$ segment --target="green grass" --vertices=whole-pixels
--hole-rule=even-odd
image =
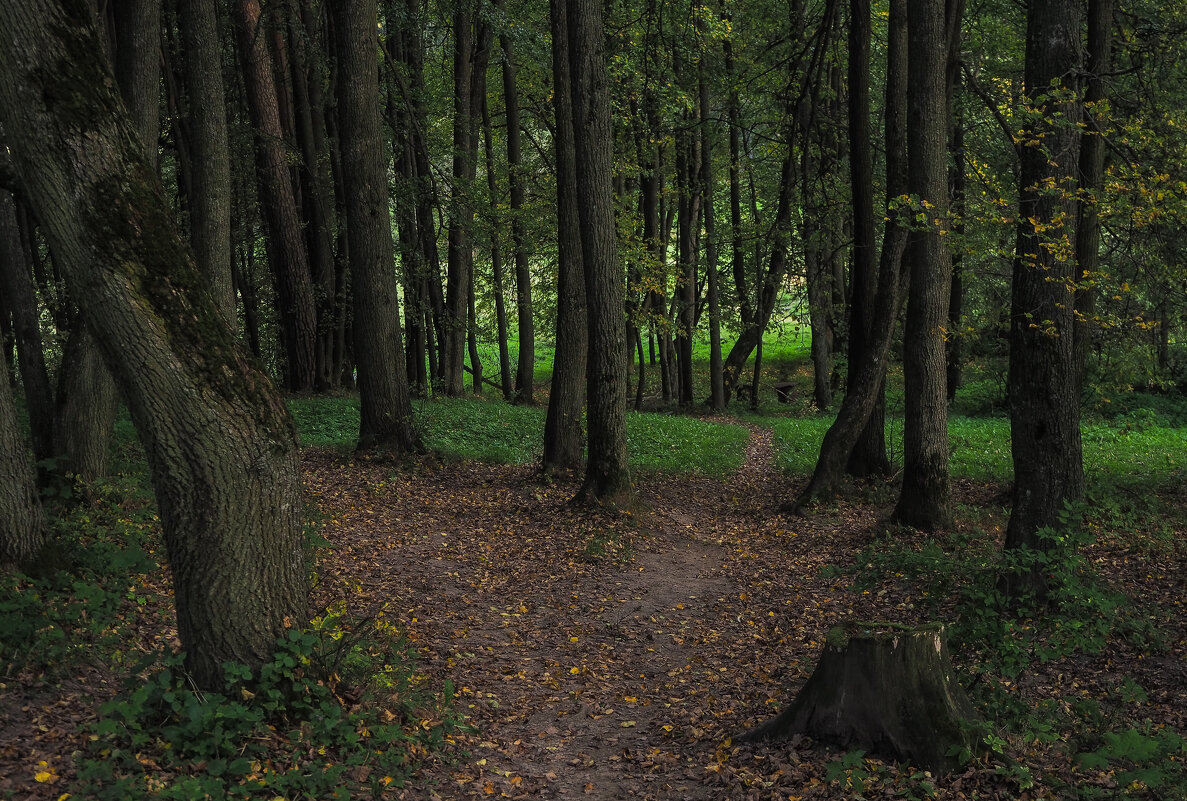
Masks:
[[[1149,424],[1135,425],[1128,419],[1088,423],[1083,426],[1083,451],[1086,479],[1090,487],[1104,486],[1124,488],[1182,484],[1187,466],[1187,429]],[[1010,482],[1013,477],[1009,422],[1006,418],[953,416],[949,420],[950,464],[952,477],[987,482]],[[776,434],[777,464],[785,472],[796,475],[809,475],[814,468],[822,439],[832,421],[831,417],[766,419]],[[889,448],[892,454],[901,455],[902,418],[887,418]]]
[[[419,428],[426,448],[447,458],[511,464],[528,464],[540,459],[546,410],[543,406],[527,407],[512,406],[499,399],[464,398],[414,402],[415,425]],[[748,433],[743,427],[718,424],[683,416],[629,413],[626,421],[632,469],[641,472],[692,473],[717,476],[729,475],[743,463]],[[301,444],[306,446],[350,449],[356,441],[359,423],[358,399],[352,396],[327,396],[292,399],[288,403],[298,427]]]

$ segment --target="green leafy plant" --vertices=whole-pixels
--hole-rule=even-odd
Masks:
[[[347,616],[344,604],[336,604],[303,629],[290,629],[278,642],[274,658],[257,671],[232,663],[226,664],[224,686],[220,692],[202,693],[187,679],[181,654],[155,655],[145,662],[123,694],[101,707],[99,720],[93,724],[90,749],[78,759],[78,795],[96,799],[286,798],[347,799],[363,791],[377,798],[390,786],[400,786],[417,759],[441,745],[458,722],[452,715],[450,685],[434,695],[416,668],[410,649],[381,614],[363,621]]]

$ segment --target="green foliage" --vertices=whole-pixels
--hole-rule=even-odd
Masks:
[[[368,620],[351,619],[340,602],[302,630],[291,629],[278,641],[274,659],[255,673],[245,666],[227,663],[223,691],[205,694],[194,688],[185,673],[181,654],[155,655],[142,665],[121,695],[101,706],[100,717],[93,725],[89,750],[78,757],[78,795],[100,801],[142,799],[271,799],[275,798],[348,799],[364,792],[378,798],[388,786],[400,786],[420,755],[440,746],[456,723],[451,711],[452,688],[447,686],[436,696],[428,690],[425,677],[417,672],[410,648],[382,615]]]
[[[416,421],[421,430],[424,443],[430,450],[450,459],[471,460],[495,463],[523,464],[536,461],[541,453],[545,410],[541,407],[512,406],[500,398],[496,400],[442,398],[417,404]]]
[[[1076,755],[1076,763],[1083,770],[1110,773],[1126,795],[1156,798],[1183,797],[1187,792],[1187,771],[1184,767],[1184,757],[1187,753],[1187,741],[1171,729],[1153,726],[1147,721],[1140,731],[1133,727],[1118,731],[1106,731],[1103,735],[1103,745],[1092,751],[1085,751]],[[1081,788],[1090,792],[1081,793],[1084,798],[1094,797],[1089,788]]]
[[[152,554],[160,547],[154,514],[143,500],[126,498],[107,485],[94,486],[92,503],[61,508],[59,516],[52,518],[48,540],[27,574],[11,573],[0,577],[0,672],[10,676],[24,669],[41,673],[60,668],[97,648],[114,649],[120,638],[114,628],[128,605],[141,606],[144,574],[157,566]]]

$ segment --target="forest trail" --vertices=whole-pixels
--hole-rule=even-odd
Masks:
[[[540,484],[531,467],[424,463],[411,472],[314,453],[305,456],[309,486],[327,520],[323,534],[336,545],[324,558],[320,604],[341,597],[363,614],[388,601],[389,614],[421,649],[425,667],[434,678],[452,680],[475,733],[457,735],[457,750],[423,770],[407,798],[587,798],[712,799],[726,797],[735,782],[728,739],[754,724],[810,671],[823,632],[846,611],[833,601],[842,586],[820,574],[823,566],[851,556],[874,521],[868,511],[840,508],[841,519],[823,523],[796,519],[794,530],[774,511],[792,488],[774,469],[770,430],[752,428],[745,465],[726,481],[694,476],[640,476],[635,480],[644,511],[611,515],[570,507],[576,484]],[[810,782],[811,763],[795,768],[791,750],[750,748],[774,777],[772,786]]]

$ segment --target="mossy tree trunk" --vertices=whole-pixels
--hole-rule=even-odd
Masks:
[[[155,171],[147,161],[117,93],[90,14],[81,5],[34,0],[0,4],[0,24],[7,33],[0,42],[0,116],[24,191],[82,313],[122,391],[147,454],[174,582],[178,629],[191,675],[206,690],[222,684],[222,664],[231,660],[258,666],[271,657],[275,640],[288,624],[304,617],[308,585],[302,531],[300,483],[291,418],[274,386],[246,355],[221,314],[187,247],[182,242]]]
[[[844,749],[857,748],[938,773],[959,767],[961,749],[974,750],[973,733],[968,723],[978,718],[960,685],[954,680],[941,624],[913,628],[895,625],[856,623],[830,629],[822,656],[814,672],[789,707],[773,719],[741,736],[740,741],[776,738],[798,733]]]

